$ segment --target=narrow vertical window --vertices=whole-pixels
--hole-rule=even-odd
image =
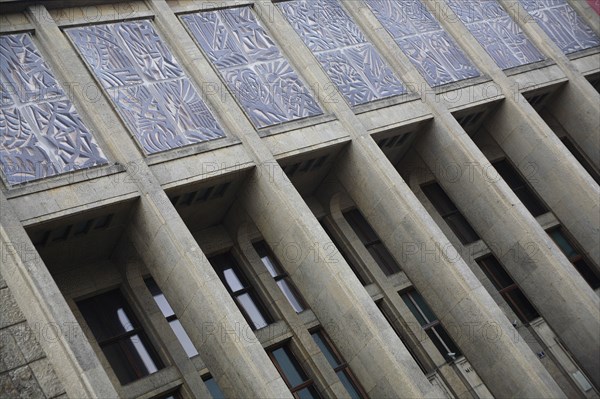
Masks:
[[[310,334],[321,351],[325,356],[329,363],[336,373],[349,395],[353,399],[366,398],[367,396],[355,377],[348,365],[337,351],[323,330],[318,330]]]
[[[476,261],[485,274],[512,309],[522,322],[527,323],[539,317],[539,314],[510,276],[508,274],[498,260],[492,255],[488,255]]]
[[[422,190],[427,197],[457,237],[458,237],[462,244],[468,244],[479,240],[481,238],[478,235],[452,201],[437,182],[433,182],[422,186]]]
[[[225,397],[219,386],[217,384],[215,379],[209,374],[207,375],[202,377],[203,381],[210,393],[213,399],[224,399]]]
[[[237,262],[231,253],[227,253],[209,258],[211,264],[216,271],[225,286],[237,304],[240,310],[250,325],[256,330],[264,327],[273,321],[260,301],[254,289],[248,282],[241,270]]]
[[[265,242],[263,241],[253,244],[264,265],[294,310],[299,313],[305,310],[306,306],[304,301],[294,286],[289,280],[287,273],[283,271],[272,252]]]
[[[400,294],[403,300],[411,312],[419,322],[426,333],[442,355],[447,361],[451,361],[460,355],[460,351],[443,327],[436,316],[426,303],[420,294],[415,290],[410,290]]]
[[[296,359],[289,347],[289,344],[285,344],[269,351],[268,353],[275,366],[287,385],[294,397],[300,399],[321,398],[316,388],[313,381],[309,378]]]
[[[563,135],[560,139],[566,147],[568,149],[581,165],[600,186],[600,173],[596,170],[594,168],[587,158],[583,154],[575,144],[571,141],[569,137]]]
[[[120,291],[116,289],[78,302],[77,306],[120,382],[124,385],[156,372],[163,367],[162,363],[155,350],[150,343],[143,329]]]
[[[364,287],[368,284],[368,279],[363,276],[359,269],[349,256],[345,252],[342,246],[337,243],[334,236],[327,226],[320,220],[321,225],[336,247],[346,262],[359,280]]]
[[[164,317],[165,317],[186,353],[189,358],[198,355],[198,352],[170,305],[166,298],[156,283],[154,279],[149,278],[145,280],[146,285],[160,309]]]
[[[596,289],[600,287],[600,279],[597,272],[589,259],[582,254],[577,248],[575,244],[567,237],[562,228],[559,227],[548,232],[550,236],[580,274],[593,289]]]
[[[390,318],[390,317],[384,308],[383,299],[376,301],[375,303],[381,312],[396,334],[401,341],[404,345],[411,356],[415,361],[423,373],[427,375],[429,372],[423,363],[419,358],[413,349],[406,340],[401,332],[397,328]]]
[[[548,210],[533,190],[529,186],[516,169],[505,159],[492,163],[492,164],[502,178],[508,185],[519,199],[534,217],[541,215],[548,212]]]
[[[394,259],[375,232],[361,213],[356,209],[344,213],[344,216],[365,247],[381,269],[387,276],[400,272],[400,268]]]

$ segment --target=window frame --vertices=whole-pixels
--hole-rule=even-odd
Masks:
[[[480,234],[476,231],[461,211],[452,200],[437,180],[433,180],[420,185],[421,190],[427,199],[432,205],[436,211],[442,218],[446,224],[463,245],[469,245],[481,240]],[[451,205],[454,209],[444,212],[441,210],[444,201],[440,201],[439,195],[432,195],[433,193],[426,187],[432,187],[437,186],[443,195],[448,198],[449,203],[446,205]],[[474,233],[474,237],[468,238],[457,225],[448,221],[454,216],[459,216],[459,220],[462,221],[461,225]]]
[[[404,303],[404,295],[406,295],[412,304],[426,323],[422,325],[409,307],[410,313],[414,316],[422,329],[436,347],[446,362],[452,362],[462,355],[461,350],[448,333],[433,311],[426,302],[422,295],[412,286],[398,293],[403,301]],[[429,309],[430,311],[436,318],[435,320],[430,320],[417,302],[413,297],[412,293],[417,293]],[[451,344],[455,349],[450,348],[447,342],[441,337],[439,332],[435,329],[437,327],[441,328],[447,336]],[[446,352],[447,353],[442,353],[429,334],[429,330],[443,346]],[[450,353],[456,353],[453,357],[448,354]]]
[[[534,217],[538,217],[547,213],[551,211],[550,210],[537,193],[530,185],[526,178],[522,176],[521,172],[517,169],[507,157],[504,157],[490,162],[498,174],[507,184],[519,200]],[[504,166],[504,171],[507,173],[503,174],[497,166]],[[514,176],[509,176],[510,173]]]
[[[570,235],[566,229],[563,226],[559,225],[546,230],[546,232],[552,241],[565,256],[579,274],[594,291],[600,288],[600,273],[593,262],[584,254],[579,245]],[[552,235],[554,232],[558,232],[572,249],[576,252],[576,255],[568,256]],[[582,260],[587,270],[586,273],[590,273],[592,281],[589,281],[585,274],[580,271],[581,265],[580,267],[575,263]]]
[[[158,284],[152,276],[148,276],[143,279],[144,283],[156,305],[167,322],[173,333],[176,337],[182,348],[188,357],[190,359],[191,359],[199,355],[199,351],[198,350],[189,336],[183,325],[180,324],[183,332],[192,345],[192,346],[196,353],[194,355],[190,356],[183,343],[175,330],[171,324],[171,322],[179,320],[177,315],[173,309],[173,315],[165,316],[149,285],[153,283],[158,290],[160,295],[163,295],[164,299],[168,306],[172,309],[172,308],[166,296]]]
[[[253,242],[252,245],[255,251],[260,258],[262,267],[267,270],[274,281],[292,308],[297,314],[301,313],[309,308],[308,304],[295,285],[287,272],[281,265],[279,261],[265,240],[258,240],[260,241]],[[299,311],[294,308],[294,306],[278,282],[282,280],[285,281],[289,290],[291,291],[291,295],[301,308]],[[269,268],[264,264],[263,257],[267,257],[270,261],[276,274],[274,277],[270,272]],[[261,253],[261,249],[264,249],[264,256]]]
[[[306,388],[312,387],[320,399],[321,396],[315,380],[306,371],[298,360],[292,348],[292,340],[289,339],[264,349],[281,377],[284,381],[290,392],[295,398],[299,398],[296,393]],[[289,358],[290,358],[293,365],[302,371],[307,379],[297,386],[292,387],[286,374],[273,353],[276,350],[280,348],[284,350]]]
[[[361,398],[368,399],[369,397],[353,372],[348,363],[341,354],[321,325],[309,330],[309,332],[314,341],[314,334],[318,334],[339,365],[336,366],[330,365],[336,374],[340,371],[344,373]],[[321,348],[318,349],[322,352]]]
[[[270,325],[275,321],[271,313],[265,305],[257,289],[251,283],[235,255],[233,249],[231,249],[208,256],[209,262],[219,277],[222,283],[249,325],[254,332]],[[257,325],[250,315],[237,299],[237,298],[245,294],[248,295],[264,320],[267,325],[257,328]],[[233,291],[227,281],[224,273],[226,269],[231,269],[242,286],[239,290]],[[223,267],[223,264],[217,265],[210,260],[218,258],[225,258],[226,256],[231,262],[230,267]]]
[[[123,284],[93,293],[80,298],[74,298],[73,300],[77,309],[85,326],[92,336],[96,344],[100,350],[112,372],[122,386],[126,386],[165,369],[167,365],[161,357],[157,348],[147,332],[138,315],[131,304],[131,300],[126,293]],[[124,312],[133,329],[99,340],[96,335],[80,306],[81,303],[93,300],[96,304],[97,298],[107,295],[113,293],[121,296]],[[141,343],[157,369],[155,372],[144,374],[131,358],[123,344],[123,342],[137,335]],[[106,354],[104,347],[118,343],[118,347],[123,351],[123,355],[128,359],[128,365],[135,376],[132,380],[124,382],[117,372],[113,364]]]
[[[528,324],[541,316],[535,307],[530,301],[507,271],[506,271],[502,263],[491,253],[475,259],[475,261],[482,271],[505,301],[521,321],[523,324]],[[535,315],[533,317],[529,318],[526,311],[522,307],[510,294],[514,292],[520,293],[526,300],[528,305],[535,311]],[[505,274],[509,278],[511,282],[504,286],[496,269],[499,268],[500,272]],[[493,265],[488,263],[488,259],[498,264],[495,269]]]
[[[343,217],[375,263],[387,278],[401,272],[402,268],[392,254],[385,245],[379,236],[358,208],[353,208],[342,212]],[[391,264],[384,261],[380,262],[379,258],[391,260]],[[378,254],[377,258],[371,253],[371,248]],[[383,249],[383,254],[379,251]]]

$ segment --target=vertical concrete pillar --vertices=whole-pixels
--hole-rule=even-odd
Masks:
[[[586,255],[600,266],[600,188],[556,136],[534,112],[520,95],[520,103],[507,98],[499,107],[496,113],[486,121],[486,127],[491,136],[495,140],[515,166],[520,170],[522,175],[544,201],[562,224],[577,241]],[[596,135],[600,126],[596,126]]]
[[[218,96],[208,97],[228,128],[235,132],[257,165],[256,169],[239,195],[239,201],[253,220],[298,288],[321,323],[332,327],[326,330],[371,397],[441,397],[441,393],[429,383],[343,259],[338,253],[329,259],[323,251],[323,244],[333,244],[246,117],[236,105],[231,95],[224,89]],[[191,74],[199,81],[221,82],[220,78],[200,52],[164,0],[149,3],[157,15],[155,22],[165,34],[166,40],[178,40],[177,54],[189,68]],[[264,10],[260,8],[273,6],[262,3],[255,3],[258,15],[275,15],[281,21],[281,16],[277,10]],[[299,250],[297,257],[285,253],[286,249],[290,251]],[[184,47],[187,51],[178,51]],[[247,359],[243,362],[255,362]],[[240,367],[244,367],[240,359]]]
[[[500,2],[519,25],[528,37],[547,57],[555,61],[569,80],[560,93],[560,101],[556,101],[549,107],[552,114],[561,124],[598,171],[600,168],[600,141],[597,133],[599,128],[600,114],[600,108],[598,104],[600,100],[600,95],[580,72],[576,68],[567,55],[563,54],[561,50],[547,35],[517,0],[500,0]],[[578,5],[574,3],[586,3],[582,1],[573,1],[573,6],[580,12],[587,9],[588,13],[583,14],[588,23],[592,20],[597,21],[590,25],[598,34],[598,15],[589,16],[589,12],[593,13],[588,6]]]
[[[247,184],[240,196],[241,204],[252,219],[286,271],[334,342],[370,396],[379,398],[408,397],[441,397],[442,395],[425,377],[340,254],[327,249],[334,247],[332,242],[279,166],[274,161],[259,166],[252,179]]]
[[[439,119],[432,123],[416,147],[419,154],[434,174],[439,183],[524,292],[596,384],[600,382],[600,356],[598,358],[600,322],[598,318],[599,298],[581,277],[503,180],[493,173],[494,168],[453,118],[449,117],[443,122]],[[458,177],[446,175],[446,171],[458,169],[462,172]]]
[[[0,192],[0,270],[20,309],[30,325],[42,326],[44,333],[43,339],[38,340],[64,387],[69,397],[80,398],[117,397],[117,393],[56,284],[23,227],[13,211],[4,194]]]
[[[425,0],[445,28],[454,36],[482,72],[489,74],[503,91],[505,98],[495,115],[487,120],[485,126],[491,135],[565,227],[576,239],[588,257],[600,265],[600,189],[594,181],[520,93],[517,78],[508,76],[501,70],[451,9],[440,0]],[[545,55],[554,59],[570,80],[562,90],[561,101],[556,103],[557,116],[562,115],[571,129],[579,138],[574,138],[592,160],[597,159],[600,149],[597,132],[600,127],[600,111],[598,94],[581,74],[576,72],[568,59],[545,35],[544,43],[533,40]],[[518,17],[529,16],[518,1],[508,0],[505,5],[507,11]],[[529,18],[522,26],[528,36],[534,38],[542,30]]]
[[[162,189],[149,180],[140,185],[142,195],[132,217],[128,236],[147,267],[165,294],[198,351],[225,394],[231,397],[254,397],[277,398],[292,397],[288,389],[224,286]]]
[[[287,387],[197,244],[160,185],[156,180],[115,112],[102,96],[93,102],[82,100],[82,93],[76,93],[75,103],[83,117],[94,125],[96,132],[111,132],[102,138],[114,158],[124,166],[137,186],[141,196],[135,208],[127,234],[138,253],[167,297],[203,360],[226,395],[232,397],[245,397],[286,398],[291,396]],[[62,49],[59,56],[55,53],[51,54],[54,63],[60,65],[62,74],[77,80],[80,87],[95,85],[86,68],[44,7],[33,6],[29,13],[43,41],[51,41],[54,49]]]
[[[506,318],[469,269],[460,256],[447,257],[441,256],[444,251],[453,251],[453,247],[443,235],[413,194],[342,98],[338,96],[323,102],[329,111],[338,115],[352,138],[352,143],[338,169],[338,177],[347,191],[365,214],[367,219],[392,253],[404,266],[406,274],[425,298],[461,348],[491,391],[498,396],[549,397],[564,397],[563,393],[534,355],[523,342],[513,342],[512,332]],[[278,40],[293,50],[296,67],[323,87],[332,83],[288,24],[276,12],[271,14]],[[423,84],[423,80],[403,54],[397,48],[389,50],[389,54],[394,54],[393,66],[400,76],[405,76],[404,71],[409,70],[408,79]],[[351,15],[364,15],[369,9],[362,3],[359,7],[345,7]],[[484,332],[487,325],[499,331],[494,341],[489,341]],[[371,14],[368,30],[384,31]],[[441,255],[433,262],[427,262],[428,251]],[[389,36],[379,41],[390,43]],[[358,17],[354,19],[360,23],[366,23]],[[469,329],[478,327],[477,333]]]
[[[403,270],[428,303],[441,322],[490,390],[495,396],[508,397],[564,397],[563,393],[524,342],[515,339],[516,333],[502,312],[431,218],[406,184],[387,160],[379,154],[376,144],[368,137],[354,142],[338,168],[337,176],[372,226],[395,258],[400,261]]]

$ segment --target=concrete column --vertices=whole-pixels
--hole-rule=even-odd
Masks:
[[[519,83],[515,78],[506,76],[448,6],[439,0],[427,0],[429,5],[445,28],[454,36],[481,71],[491,76],[504,93],[505,98],[495,114],[487,120],[485,126],[491,135],[565,227],[576,239],[588,257],[600,265],[600,188],[519,92],[514,92]],[[570,79],[563,91],[560,102],[556,101],[557,107],[562,109],[556,114],[564,116],[580,137],[576,142],[588,151],[600,151],[597,132],[600,127],[600,117],[599,96],[586,79],[576,72],[570,62],[560,51],[556,45],[546,45],[538,47],[549,57],[555,58],[557,63]],[[520,7],[520,3],[511,0],[507,4],[507,11]],[[521,13],[517,12],[516,16],[529,15],[523,8]],[[529,18],[527,28],[532,24]],[[545,42],[551,42],[546,36]]]
[[[55,282],[4,195],[0,192],[0,236],[1,254],[0,270],[20,309],[30,325],[43,326],[44,336],[38,340],[64,387],[68,396],[74,398],[114,398],[118,396],[116,391]]]
[[[507,98],[499,107],[495,114],[486,121],[486,127],[490,135],[494,139],[536,192],[544,201],[562,224],[576,240],[584,252],[596,265],[600,264],[600,188],[555,135],[525,102],[522,96],[519,103]],[[596,135],[600,126],[596,126]]]
[[[427,130],[416,148],[422,158],[435,175],[437,180],[505,268],[596,384],[600,383],[600,356],[598,358],[600,322],[598,318],[599,298],[581,277],[503,180],[491,173],[492,166],[454,119],[448,115],[444,121],[436,120]],[[461,172],[459,178],[449,177],[444,171],[455,170],[458,165]]]
[[[314,216],[278,165],[261,164],[240,194],[240,203],[248,213],[322,325],[329,326],[328,333],[368,393],[372,397],[438,397],[442,395],[427,380],[340,254],[327,251],[333,244]]]
[[[543,54],[556,62],[569,80],[560,93],[560,101],[555,101],[550,108],[553,115],[561,124],[583,152],[585,153],[597,170],[600,169],[600,141],[597,133],[599,128],[600,112],[598,105],[600,101],[600,96],[590,83],[581,74],[570,60],[548,36],[522,6],[518,0],[500,0],[501,3],[529,38]],[[598,15],[595,16],[596,23],[591,25],[598,33]],[[584,6],[574,7],[582,11]],[[576,1],[572,3],[585,3],[582,1]],[[589,12],[583,15],[589,17]],[[590,6],[585,6],[588,10]]]
[[[361,211],[393,255],[400,263],[403,270],[416,288],[423,296],[484,382],[495,396],[510,397],[564,397],[563,393],[524,342],[513,339],[516,333],[502,312],[428,214],[402,179],[387,160],[378,153],[379,149],[373,141],[366,137],[352,145],[338,168],[338,177]]]
[[[338,178],[397,260],[404,266],[406,274],[428,302],[489,388],[496,396],[551,397],[564,397],[563,393],[528,347],[523,342],[513,342],[512,335],[506,318],[460,257],[449,259],[440,256],[440,260],[433,263],[423,262],[427,249],[452,250],[451,246],[413,194],[342,98],[338,97],[321,102],[333,113],[341,116],[340,120],[352,138],[352,142],[338,169]],[[270,13],[266,10],[262,15],[272,15],[278,41],[286,44],[285,48],[293,49],[295,66],[323,87],[332,83],[300,40],[278,12]],[[389,50],[389,54],[394,54],[393,65],[399,75],[424,85],[423,80],[405,56],[397,48]],[[347,11],[360,23],[369,22],[370,28],[383,34],[384,30],[371,13],[369,21],[360,20],[360,15],[370,14],[363,3],[360,7],[346,7]],[[486,326],[494,326],[500,333],[496,341],[490,342],[481,331]],[[406,241],[410,242],[412,253],[407,257],[405,245]],[[476,326],[480,328],[478,335],[469,330]],[[380,42],[394,43],[388,36]],[[321,230],[315,225],[314,234]],[[409,70],[408,78],[403,72]]]
[[[139,188],[143,191],[138,205],[133,214],[128,235],[145,264],[165,294],[204,361],[225,394],[230,397],[254,397],[277,398],[291,397],[288,389],[212,267],[161,188],[149,183]]]
[[[225,394],[231,397],[246,397],[285,398],[291,396],[285,384],[191,234],[148,167],[123,125],[108,102],[102,97],[93,102],[83,100],[79,94],[74,101],[84,119],[90,122],[96,132],[109,132],[101,137],[116,160],[123,164],[140,191],[140,199],[134,210],[127,234],[138,253],[167,297],[203,360]],[[51,42],[54,52],[51,56],[54,63],[58,64],[63,74],[77,80],[81,87],[95,83],[87,73],[87,69],[56,25],[51,16],[42,6],[31,7],[29,14],[44,41]]]
[[[334,329],[328,329],[328,333],[369,394],[374,397],[438,397],[443,395],[430,384],[378,310],[341,256],[337,254],[331,259],[326,259],[323,251],[318,250],[321,244],[333,245],[324,231],[246,117],[236,105],[228,91],[224,89],[218,96],[207,96],[228,128],[237,133],[245,148],[256,163],[257,167],[239,194],[240,202],[262,233],[296,286],[302,291],[309,305],[321,323],[339,327]],[[198,81],[222,82],[220,78],[208,63],[170,9],[164,0],[149,3],[157,15],[155,22],[165,34],[166,40],[178,40],[178,45],[175,51]],[[290,247],[302,248],[302,259],[291,258],[283,252]],[[263,3],[255,3],[258,15],[272,15],[274,10],[260,8],[273,6]],[[281,15],[274,11],[281,23]],[[305,251],[313,249],[309,257]]]

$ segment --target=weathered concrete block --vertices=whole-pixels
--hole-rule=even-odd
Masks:
[[[43,358],[34,362],[29,365],[43,392],[48,398],[52,398],[65,392],[63,386],[57,377],[50,363],[47,358]]]

